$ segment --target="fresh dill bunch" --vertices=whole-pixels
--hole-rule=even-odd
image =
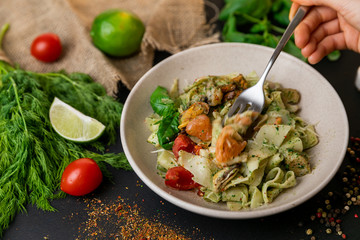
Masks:
[[[38,88],[40,87],[38,83],[14,71],[2,76],[2,87],[0,91],[0,136],[0,217],[1,230],[7,228],[9,222],[19,210],[24,210],[27,203],[35,204],[42,209],[52,211],[54,210],[49,201],[58,187],[60,182],[59,173],[58,169],[62,169],[74,159],[69,150],[81,151],[80,147],[71,148],[68,142],[58,137],[52,128],[48,116],[48,110],[51,104],[47,99],[45,93]]]
[[[124,154],[108,153],[104,154],[90,151],[84,147],[89,146],[104,149],[104,144],[98,141],[89,145],[79,144],[69,141],[57,134],[52,127],[49,118],[49,110],[54,96],[58,96],[76,108],[88,115],[101,120],[105,126],[113,125],[106,131],[109,138],[108,144],[115,142],[117,134],[115,128],[119,127],[122,105],[109,97],[101,86],[93,83],[91,79],[86,74],[67,75],[60,73],[38,74],[12,68],[0,60],[0,178],[0,235],[8,226],[16,214],[20,211],[25,211],[28,203],[36,205],[38,208],[49,211],[56,211],[51,205],[49,200],[66,196],[62,191],[58,192],[62,173],[67,165],[76,159],[84,157],[94,158],[106,177],[110,175],[106,167],[110,165],[116,168],[131,169]],[[105,108],[106,114],[104,112],[101,108]],[[107,116],[100,118],[102,114]]]
[[[99,84],[94,82],[88,75],[80,73],[68,74],[64,72],[52,73],[35,73],[12,67],[7,57],[1,49],[1,41],[10,25],[6,24],[0,30],[0,237],[18,212],[25,211],[28,203],[35,205],[42,210],[55,211],[50,202],[52,199],[66,197],[65,193],[59,190],[62,173],[67,165],[78,158],[91,158],[95,160],[105,176],[111,177],[106,165],[131,171],[131,167],[126,158],[124,153],[105,153],[105,146],[115,143],[123,105],[107,95],[105,89]],[[51,125],[49,117],[49,109],[55,96],[87,115],[100,121],[106,126],[105,133],[101,139],[88,144],[79,144],[65,139],[55,132]],[[95,147],[99,152],[88,150]],[[105,145],[99,140],[107,140]]]

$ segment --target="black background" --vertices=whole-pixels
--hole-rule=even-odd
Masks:
[[[341,173],[350,160],[346,157],[340,171],[324,190],[308,201],[288,211],[275,215],[259,219],[241,220],[228,220],[206,217],[192,213],[177,207],[156,195],[145,185],[141,181],[133,171],[128,172],[121,170],[110,169],[114,177],[114,184],[105,179],[101,186],[89,197],[95,197],[105,201],[115,200],[119,195],[129,204],[138,204],[141,209],[140,213],[148,218],[157,217],[161,223],[180,228],[189,237],[193,239],[304,239],[311,239],[305,232],[308,227],[312,229],[317,239],[342,239],[334,233],[330,234],[325,233],[326,227],[316,221],[311,221],[310,216],[315,214],[318,207],[323,205],[324,200],[328,191],[337,192],[342,192]],[[4,234],[3,239],[11,240],[20,239],[75,239],[79,234],[79,226],[87,220],[86,205],[83,198],[68,196],[67,198],[53,201],[53,205],[58,211],[53,213],[40,211],[34,206],[27,206],[27,212],[18,214]],[[340,96],[347,112],[350,126],[350,136],[360,136],[360,92],[355,88],[354,83],[357,69],[360,65],[360,54],[344,50],[340,59],[334,63],[325,59],[314,66],[332,85]],[[360,219],[353,216],[360,213],[360,206],[353,206],[342,218],[342,229],[347,235],[347,239],[360,239]],[[154,65],[170,55],[162,52],[156,52]],[[111,151],[118,152],[122,151],[121,143],[119,139],[117,144],[111,147]],[[120,93],[121,99],[125,99],[128,93],[127,89],[121,88]],[[213,1],[218,7],[222,7],[222,1]],[[359,169],[360,165],[356,165]]]

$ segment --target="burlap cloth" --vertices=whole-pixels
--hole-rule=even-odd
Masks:
[[[211,24],[206,23],[206,17],[204,0],[0,0],[0,24],[9,23],[10,28],[4,39],[3,46],[5,52],[11,60],[22,68],[30,71],[45,72],[64,70],[68,72],[81,72],[86,73],[105,86],[109,94],[114,94],[117,90],[117,83],[120,79],[130,90],[144,73],[152,67],[155,50],[167,51],[172,54],[194,46],[211,43],[219,42],[219,34],[213,31]],[[114,8],[128,10],[139,16],[146,26],[146,30],[140,52],[135,55],[125,58],[111,58],[105,55],[93,46],[89,33],[93,19],[103,11]],[[48,64],[37,61],[30,54],[31,43],[36,36],[47,32],[52,32],[58,34],[63,44],[63,52],[61,58],[56,62]]]

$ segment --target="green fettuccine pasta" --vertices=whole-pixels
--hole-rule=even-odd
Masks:
[[[255,208],[272,203],[281,192],[296,185],[296,178],[303,176],[311,172],[309,157],[305,150],[315,146],[318,142],[318,137],[313,126],[297,115],[299,108],[300,94],[297,90],[283,88],[279,83],[266,82],[264,87],[265,93],[265,107],[261,113],[247,111],[224,120],[224,118],[238,95],[245,89],[255,84],[258,79],[257,74],[253,72],[245,77],[240,74],[232,74],[221,76],[208,76],[197,79],[193,84],[185,88],[183,93],[172,95],[177,97],[170,98],[162,87],[162,95],[167,97],[173,103],[177,103],[179,130],[171,139],[175,139],[179,134],[185,134],[199,152],[191,151],[186,147],[177,152],[163,149],[156,139],[159,125],[162,117],[156,114],[151,115],[145,120],[151,132],[148,142],[158,149],[158,156],[157,167],[161,176],[165,176],[166,172],[174,166],[181,166],[187,170],[193,175],[192,180],[199,184],[205,200],[216,203],[225,202],[229,209],[236,211],[249,208]],[[205,128],[200,120],[199,115],[211,122],[211,128]],[[210,133],[211,139],[204,139],[202,134]],[[193,123],[196,127],[196,131],[190,128]]]

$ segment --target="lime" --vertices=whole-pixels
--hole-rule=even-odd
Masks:
[[[118,57],[122,57],[130,55],[138,51],[140,47],[145,30],[145,27],[143,23],[137,16],[132,13],[122,10],[113,9],[115,10],[108,10],[100,14],[95,18],[93,22],[92,27],[90,34],[93,42],[96,47],[107,54]]]
[[[52,126],[57,133],[66,139],[73,141],[80,142],[88,142],[96,139],[104,132],[105,126],[100,122],[82,113],[59,99],[55,97],[55,98],[50,108],[49,115]]]

